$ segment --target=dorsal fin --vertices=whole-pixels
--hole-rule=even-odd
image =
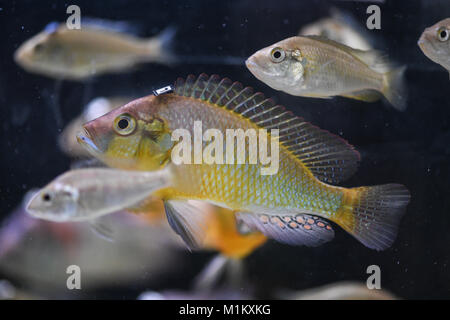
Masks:
[[[395,66],[389,62],[386,55],[382,52],[378,50],[362,50],[356,49],[335,41],[322,36],[312,35],[302,36],[308,38],[327,44],[334,46],[355,56],[373,70],[377,72],[383,73],[387,72]]]
[[[190,74],[185,80],[178,78],[174,86],[174,93],[181,96],[191,97],[212,103],[219,107],[225,108],[243,116],[260,127],[268,130],[273,129],[279,129],[279,142],[308,168],[319,180],[329,183],[338,183],[350,177],[356,171],[359,158],[359,153],[343,139],[311,124],[296,116],[291,111],[286,111],[284,107],[276,104],[272,99],[268,99],[260,92],[255,93],[251,87],[244,87],[238,82],[233,82],[227,78],[221,78],[217,75],[208,76],[202,73],[198,78]]]

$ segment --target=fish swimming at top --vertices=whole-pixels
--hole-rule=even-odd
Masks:
[[[395,68],[390,64],[376,51],[361,51],[322,37],[314,36],[298,36],[283,40],[258,51],[247,59],[246,66],[256,78],[273,88],[297,96],[320,98],[329,98],[335,96],[340,96],[370,102],[376,101],[383,95],[395,109],[403,111],[406,107],[407,92],[403,82],[404,67]]]
[[[143,39],[127,33],[93,24],[82,24],[80,29],[68,29],[65,23],[52,23],[50,26],[21,45],[14,54],[15,61],[27,71],[59,79],[65,79],[81,81],[97,75],[114,72],[127,71],[139,63],[150,62],[168,64],[174,62],[174,57],[168,49],[175,32],[173,28],[168,28],[157,36],[147,39]]]

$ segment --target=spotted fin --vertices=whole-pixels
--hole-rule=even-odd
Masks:
[[[189,97],[206,101],[219,107],[227,109],[244,117],[258,126],[265,129],[279,129],[279,142],[289,151],[320,180],[329,183],[338,183],[350,177],[356,170],[360,157],[358,152],[343,139],[317,127],[288,111],[282,106],[278,105],[271,99],[266,99],[262,93],[254,93],[252,88],[244,86],[238,82],[233,82],[227,78],[221,78],[217,75],[210,76],[202,74],[197,78],[191,74],[186,79],[178,78],[174,86],[174,91],[176,95]]]
[[[174,200],[168,200],[163,202],[168,222],[172,228],[184,241],[190,250],[196,250],[202,247],[206,233],[206,226],[205,224],[207,220],[205,217],[207,213],[198,207],[194,206],[186,201]]]
[[[293,245],[303,245],[313,247],[318,246],[333,239],[334,237],[334,231],[331,226],[327,221],[316,216],[306,214],[288,215],[271,215],[254,213],[238,212],[236,218],[242,221],[252,229],[258,230],[268,237],[281,242]]]

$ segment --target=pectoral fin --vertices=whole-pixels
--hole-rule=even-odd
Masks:
[[[107,241],[112,242],[114,241],[114,231],[113,231],[109,222],[106,218],[102,217],[89,221],[90,226],[92,231],[98,236],[103,239]]]
[[[334,231],[329,223],[325,220],[315,216],[307,214],[287,215],[271,215],[248,212],[240,212],[236,214],[236,218],[242,221],[249,227],[260,231],[268,237],[281,242],[293,245],[303,245],[313,247],[318,246],[333,239],[334,235]]]
[[[199,207],[194,206],[186,201],[172,200],[163,201],[168,222],[172,228],[184,241],[190,250],[195,250],[201,248],[206,234],[206,217],[207,213]]]

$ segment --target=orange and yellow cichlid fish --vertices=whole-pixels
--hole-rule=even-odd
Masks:
[[[126,169],[155,170],[169,166],[171,174],[170,186],[154,193],[163,200],[168,220],[172,227],[193,248],[204,240],[205,220],[199,210],[188,204],[188,200],[205,201],[234,211],[237,219],[253,230],[258,230],[268,237],[285,243],[315,246],[331,240],[335,234],[329,220],[336,223],[368,247],[378,250],[389,248],[395,239],[399,222],[410,199],[409,191],[401,184],[389,184],[369,187],[345,188],[331,185],[346,179],[356,171],[360,155],[346,141],[297,117],[261,94],[228,79],[203,74],[196,78],[190,75],[186,80],[178,79],[171,94],[152,95],[135,100],[111,112],[84,125],[84,134],[79,134],[78,139],[93,155],[110,166]],[[228,129],[279,129],[279,170],[273,175],[262,175],[260,171],[261,164],[185,164],[176,164],[171,160],[172,150],[176,145],[170,134],[181,127],[193,134],[195,121],[201,121],[204,129],[216,129],[224,132]]]

